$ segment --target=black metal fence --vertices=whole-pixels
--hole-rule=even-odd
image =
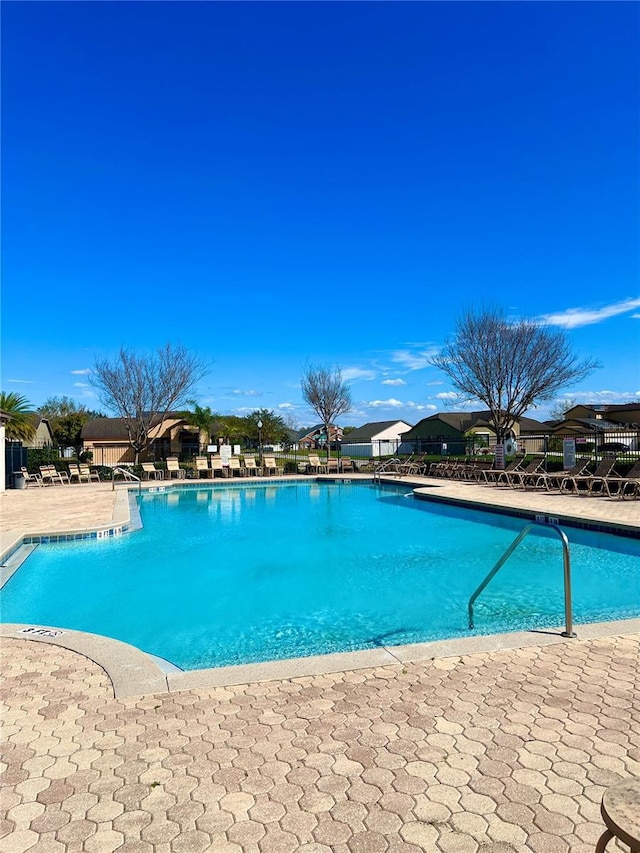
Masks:
[[[27,449],[23,447],[19,442],[6,441],[5,446],[5,488],[13,487],[13,473],[21,470],[21,468],[27,466]]]

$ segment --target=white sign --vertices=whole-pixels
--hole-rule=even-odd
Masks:
[[[240,445],[234,445],[233,448],[233,455],[238,456],[240,455],[241,449]]]
[[[229,462],[232,455],[232,450],[231,445],[225,444],[220,445],[220,455],[222,459],[223,465],[229,465]]]
[[[563,466],[566,470],[574,467],[576,463],[576,441],[572,438],[565,438],[563,441]]]
[[[210,453],[217,453],[217,445],[213,445],[213,444],[207,446],[207,452]]]
[[[496,470],[504,470],[505,464],[505,459],[504,444],[496,444],[494,447],[494,455],[495,461],[494,466]]]

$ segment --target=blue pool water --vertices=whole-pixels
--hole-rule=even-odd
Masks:
[[[475,608],[476,630],[470,633],[467,626],[467,600],[526,522],[520,519],[451,507],[405,497],[408,488],[307,482],[284,485],[173,490],[142,495],[140,506],[144,529],[118,538],[39,546],[5,586],[2,596],[2,621],[74,628],[117,638],[189,669],[489,633],[564,624],[562,549],[559,540],[546,531],[528,537],[480,597]],[[640,541],[564,528],[571,544],[575,623],[640,615]]]

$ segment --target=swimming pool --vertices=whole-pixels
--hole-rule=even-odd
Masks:
[[[520,519],[407,498],[407,487],[305,481],[278,485],[221,486],[192,489],[173,488],[141,495],[140,504],[144,530],[111,539],[40,545],[3,588],[2,621],[71,628],[114,637],[189,669],[468,636],[467,603],[470,595],[526,523]],[[476,633],[490,633],[563,625],[562,551],[558,539],[542,529],[523,543],[476,603]],[[634,617],[640,615],[640,541],[564,527],[571,544],[575,623]]]

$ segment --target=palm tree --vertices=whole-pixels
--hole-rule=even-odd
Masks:
[[[188,400],[188,404],[193,406],[193,411],[188,411],[184,413],[188,418],[192,425],[199,427],[199,441],[200,449],[207,446],[210,440],[211,426],[213,420],[215,416],[209,407],[202,407],[194,400]],[[205,442],[202,441],[203,435],[205,436]]]
[[[32,417],[33,412],[26,398],[21,395],[14,392],[0,392],[0,410],[9,417],[6,427],[6,436],[7,440],[14,441],[27,440],[33,437],[35,433],[35,426]]]

